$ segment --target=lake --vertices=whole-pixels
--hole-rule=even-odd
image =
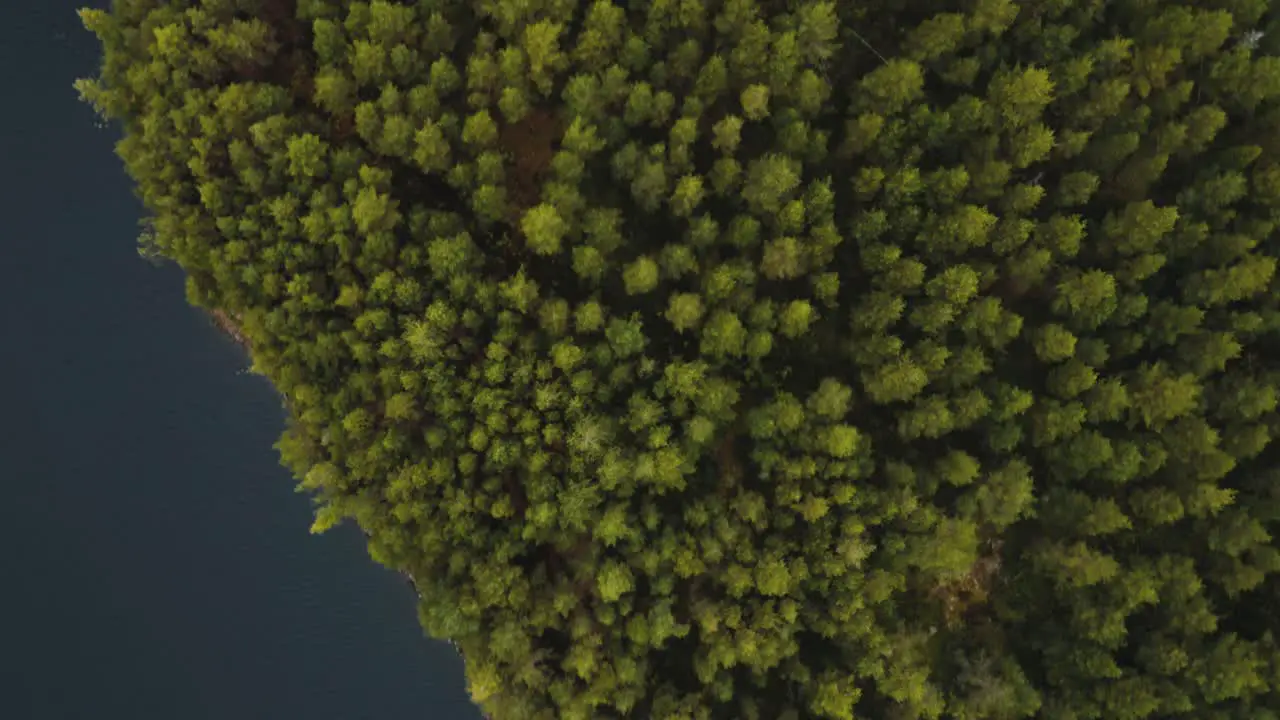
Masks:
[[[280,402],[264,379],[242,372],[248,364],[241,351],[185,302],[181,274],[174,266],[151,266],[134,249],[142,211],[112,147],[119,133],[102,127],[70,86],[75,78],[96,72],[97,41],[80,27],[72,0],[5,0],[0,11],[0,74],[7,97],[0,119],[0,208],[4,222],[0,259],[0,377],[4,377],[0,442],[5,488],[1,603],[0,716],[14,720],[478,719],[464,691],[461,662],[448,644],[425,639],[417,623],[412,593],[401,578],[371,561],[354,526],[316,537],[308,533],[312,511],[271,448],[284,423]]]

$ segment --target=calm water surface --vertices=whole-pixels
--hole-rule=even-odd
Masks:
[[[357,532],[350,526],[318,538],[308,534],[311,511],[270,447],[283,426],[279,401],[261,378],[240,374],[245,358],[184,301],[180,272],[140,261],[134,247],[141,210],[112,148],[117,132],[100,128],[70,87],[74,78],[95,72],[96,41],[80,29],[72,0],[0,0],[0,330],[0,474],[5,492],[0,528],[0,717],[10,720],[288,720],[406,719],[474,720],[478,715],[465,698],[460,663],[449,646],[422,638],[410,591],[399,578],[370,561]]]

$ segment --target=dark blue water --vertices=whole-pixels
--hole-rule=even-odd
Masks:
[[[236,374],[248,364],[240,352],[184,301],[180,272],[139,260],[134,245],[142,212],[112,148],[116,130],[96,128],[90,110],[78,102],[70,83],[97,68],[97,42],[79,27],[74,0],[0,0],[0,351],[0,637],[0,717],[10,720],[476,719],[464,693],[460,663],[448,645],[425,639],[417,626],[412,594],[401,579],[370,561],[357,531],[349,526],[320,537],[308,535],[311,512],[271,448],[283,425],[279,401],[260,377]]]

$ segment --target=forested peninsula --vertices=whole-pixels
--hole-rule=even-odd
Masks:
[[[119,0],[80,15],[104,48],[99,73],[76,83],[82,98],[123,130],[117,150],[148,213],[139,251],[183,268],[188,302],[221,317],[284,398],[289,418],[278,451],[316,504],[315,532],[352,520],[365,532],[373,559],[414,579],[424,631],[461,648],[471,697],[494,720],[653,718],[700,720],[1277,720],[1280,716],[1280,412],[1280,12],[1266,0]]]

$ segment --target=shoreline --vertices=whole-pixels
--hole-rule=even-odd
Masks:
[[[247,351],[251,351],[252,347],[248,340],[243,335],[236,321],[224,311],[219,309],[214,309],[207,312],[215,326],[242,348]]]
[[[252,345],[243,334],[234,318],[220,308],[206,311],[215,327],[247,353],[250,353],[250,361],[252,361]],[[408,572],[398,571],[413,591],[415,598],[421,600],[421,594],[414,579]],[[463,665],[465,685],[466,660],[458,644],[452,640],[446,640],[457,654]],[[370,534],[361,527],[361,531],[366,540],[370,539]],[[486,720],[492,719],[481,711],[481,719]]]

